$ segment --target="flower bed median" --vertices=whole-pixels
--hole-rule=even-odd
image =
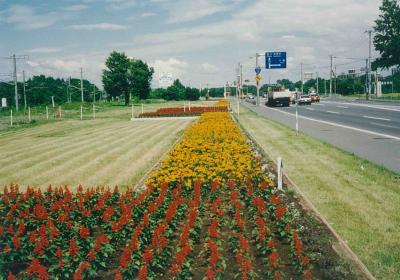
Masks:
[[[261,163],[254,155],[248,141],[227,112],[204,113],[195,124],[185,132],[183,140],[173,149],[158,169],[151,174],[144,192],[111,190],[102,188],[84,190],[80,187],[76,193],[72,193],[66,188],[50,188],[43,192],[29,188],[22,194],[15,185],[8,188],[0,196],[0,278],[19,279],[208,279],[311,279],[315,275],[323,275],[321,268],[313,265],[321,256],[309,257],[309,243],[304,242],[303,227],[298,222],[299,211],[295,204],[289,203],[284,194],[277,192],[273,182],[261,171]]]
[[[144,118],[167,117],[180,117],[199,116],[204,113],[217,112],[228,112],[228,104],[226,100],[221,100],[217,102],[216,106],[188,106],[182,107],[160,108],[153,112],[146,112],[139,115],[139,118]]]

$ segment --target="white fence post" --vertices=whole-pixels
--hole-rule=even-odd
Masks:
[[[282,183],[283,177],[283,166],[282,157],[278,157],[277,162],[278,178],[277,177],[278,181],[278,190],[283,191],[283,181]]]
[[[59,107],[60,119],[62,119],[62,109],[60,105]]]
[[[144,104],[142,102],[141,107],[141,111],[143,115],[144,112]]]
[[[10,113],[10,124],[12,128],[13,125],[13,112],[11,108]]]
[[[240,105],[238,100],[237,103],[237,114],[240,115]]]
[[[80,119],[83,120],[83,107],[81,104],[80,109]]]
[[[29,106],[28,108],[28,119],[30,123],[31,121],[31,111]]]
[[[131,108],[131,117],[133,120],[134,116],[134,106],[132,103]]]
[[[298,115],[298,111],[297,104],[296,105],[296,135],[298,135],[299,129]]]
[[[49,115],[48,106],[46,106],[46,119],[49,120]]]

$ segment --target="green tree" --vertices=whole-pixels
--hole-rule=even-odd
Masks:
[[[182,83],[178,79],[174,81],[174,83],[169,87],[168,87],[163,97],[166,100],[182,100],[185,98],[185,94],[186,90]]]
[[[185,92],[185,99],[190,101],[199,100],[200,96],[200,91],[198,89],[194,88],[186,87]]]
[[[392,66],[399,67],[400,63],[400,6],[398,0],[383,0],[382,4],[380,8],[381,14],[375,22],[374,31],[375,31],[374,42],[375,47],[380,53],[380,57],[376,59],[373,63],[373,68],[388,68]]]
[[[130,91],[133,97],[141,99],[145,99],[149,98],[150,93],[151,89],[151,82],[154,71],[154,69],[150,67],[145,63],[141,60],[131,59],[129,65],[128,71],[130,86]]]
[[[105,63],[107,69],[103,70],[102,82],[103,82],[104,89],[109,96],[114,97],[118,96],[123,95],[125,100],[125,105],[129,105],[130,83],[130,78],[128,74],[128,70],[131,62],[125,53],[120,53],[113,51],[107,59]]]

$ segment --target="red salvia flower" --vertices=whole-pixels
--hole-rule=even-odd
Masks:
[[[138,275],[138,279],[141,280],[146,280],[147,278],[148,271],[147,264],[144,264],[139,270]]]
[[[207,280],[211,280],[215,279],[215,273],[213,269],[213,267],[212,269],[211,267],[207,269]]]
[[[276,219],[279,220],[284,216],[287,211],[287,208],[283,206],[279,205],[276,208],[275,213]]]
[[[114,280],[123,280],[122,274],[120,270],[118,268],[115,272]]]
[[[55,254],[58,259],[61,259],[62,257],[63,252],[61,248],[59,247],[57,247]]]
[[[128,246],[127,245],[124,249],[122,254],[120,258],[120,266],[123,268],[127,268],[131,260],[131,258],[132,252]]]
[[[17,278],[11,273],[13,272],[9,272],[7,278],[7,280],[16,280]]]
[[[40,280],[47,280],[49,277],[47,272],[47,268],[45,266],[41,265],[39,260],[35,258],[33,258],[31,263],[27,270],[28,275],[32,275],[36,274]]]
[[[272,268],[276,268],[277,266],[278,257],[278,253],[274,251],[274,252],[271,253],[268,258],[269,258],[270,266]]]
[[[12,239],[13,244],[14,248],[14,249],[18,250],[20,248],[21,244],[19,238],[18,239],[17,235],[14,235]]]
[[[35,215],[37,219],[42,220],[43,220],[47,219],[48,215],[47,216],[47,212],[44,206],[40,204],[36,204],[34,207],[34,215]]]
[[[88,228],[84,226],[81,226],[80,229],[79,233],[81,238],[84,239],[86,239],[90,234],[90,232]]]
[[[149,263],[153,258],[153,254],[152,254],[150,249],[148,247],[144,253],[142,257],[143,257],[143,260],[145,263]]]
[[[212,221],[211,225],[209,229],[209,231],[210,237],[214,238],[218,238],[218,220],[214,218]]]
[[[111,206],[107,208],[104,212],[102,216],[102,218],[103,222],[107,222],[110,221],[111,218],[114,212],[114,207]]]
[[[69,255],[71,256],[75,256],[77,255],[79,250],[76,244],[76,243],[75,239],[71,239],[69,245]]]
[[[305,270],[307,271],[304,271],[303,275],[305,279],[312,279],[312,274],[310,270]]]
[[[25,232],[25,225],[23,221],[20,221],[18,228],[17,233],[19,236],[23,236]]]
[[[283,201],[275,195],[273,194],[271,197],[271,202],[276,205],[281,203]]]
[[[93,250],[91,250],[88,254],[88,259],[93,262],[94,261],[96,260],[96,252]]]

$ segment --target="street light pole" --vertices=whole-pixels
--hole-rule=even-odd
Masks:
[[[257,106],[260,106],[260,91],[259,82],[257,79],[256,83],[257,95]],[[256,70],[259,66],[258,57],[259,57],[259,53],[256,53]]]
[[[14,71],[13,75],[14,77],[15,95],[15,100],[16,110],[17,112],[19,107],[18,100],[18,92],[17,75],[16,58],[15,54],[14,53],[12,57],[13,61]]]
[[[25,75],[25,71],[21,72],[23,73],[23,86],[24,102],[24,107],[26,111],[27,108],[27,103],[26,92]]]
[[[82,104],[84,102],[83,89],[83,70],[84,69],[80,68],[80,78],[81,94],[81,100]]]

